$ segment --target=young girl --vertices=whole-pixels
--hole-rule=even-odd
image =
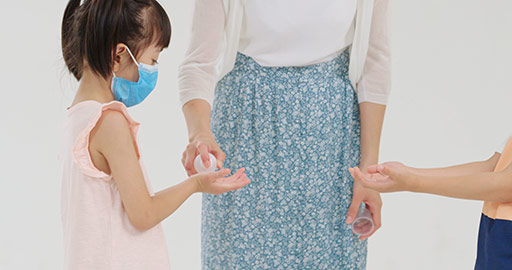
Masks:
[[[495,270],[512,269],[512,140],[511,136],[507,143],[496,152],[491,158],[485,161],[470,163],[446,168],[424,169],[412,168],[397,162],[390,162],[379,165],[370,166],[366,175],[357,167],[349,169],[352,176],[366,187],[382,192],[389,192],[406,191],[435,194],[450,197],[485,201],[481,218],[478,242],[477,257],[475,269]]]
[[[66,113],[65,130],[60,157],[62,168],[62,215],[65,255],[65,269],[124,269],[169,269],[168,256],[164,237],[160,222],[174,212],[188,197],[197,192],[219,194],[241,188],[249,183],[243,168],[228,178],[230,171],[226,169],[210,173],[194,175],[177,185],[154,194],[142,167],[136,137],[139,124],[130,117],[127,108],[143,101],[156,85],[157,75],[157,60],[161,51],[169,46],[171,31],[169,19],[162,7],[154,0],[84,0],[70,0],[65,10],[62,28],[62,43],[64,59],[69,70],[81,82],[73,103]]]

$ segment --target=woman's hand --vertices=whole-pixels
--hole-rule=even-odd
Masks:
[[[389,162],[381,164],[369,166],[367,170],[368,173],[364,173],[357,167],[348,169],[355,180],[365,187],[371,189],[381,192],[394,192],[411,190],[414,183],[415,174],[414,174],[412,169],[398,162]]]
[[[202,161],[206,168],[210,166],[210,162],[209,153],[213,154],[217,161],[216,167],[219,169],[222,169],[226,156],[224,152],[220,148],[216,142],[212,134],[205,135],[201,135],[194,138],[187,146],[183,154],[182,159],[182,163],[187,172],[188,176],[198,174],[194,167],[194,160],[197,155],[201,155]]]
[[[225,177],[230,174],[230,169],[223,169],[219,171],[208,173],[203,173],[197,174],[189,178],[191,180],[196,184],[196,192],[207,193],[217,195],[230,191],[236,190],[245,186],[249,184],[250,180],[248,179],[246,174],[244,173],[245,169],[240,169],[234,174],[228,177]]]
[[[349,225],[353,222],[361,206],[361,203],[364,202],[366,206],[371,212],[374,224],[374,230],[370,234],[360,237],[361,240],[365,240],[374,234],[381,226],[381,215],[382,201],[379,193],[373,190],[366,188],[357,181],[355,181],[353,188],[353,197],[351,205],[349,208],[346,221]]]

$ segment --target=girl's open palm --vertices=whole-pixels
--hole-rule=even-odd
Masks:
[[[381,192],[390,192],[405,191],[412,175],[408,167],[398,162],[389,162],[368,167],[368,174],[363,174],[358,167],[350,168],[349,170],[354,179],[359,182],[365,187]]]
[[[250,180],[248,179],[246,174],[244,173],[245,169],[240,169],[234,174],[228,177],[225,177],[230,174],[230,169],[223,169],[215,172],[207,173],[202,173],[191,176],[197,181],[198,187],[199,192],[207,193],[217,195],[230,191],[236,190],[245,186],[249,184]]]

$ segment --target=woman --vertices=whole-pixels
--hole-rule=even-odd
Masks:
[[[381,130],[390,83],[390,58],[387,17],[388,0],[330,0],[308,1],[286,0],[196,0],[191,42],[179,75],[180,96],[189,132],[189,143],[183,155],[183,163],[189,175],[194,173],[193,160],[199,153],[205,165],[209,165],[208,152],[216,155],[218,167],[245,167],[252,183],[243,189],[216,197],[203,196],[202,229],[202,269],[364,269],[366,265],[366,243],[352,233],[350,225],[363,201],[373,214],[376,231],[380,226],[381,195],[354,183],[347,169],[358,164],[362,168],[377,163]]]

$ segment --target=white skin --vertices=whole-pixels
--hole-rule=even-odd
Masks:
[[[241,188],[250,183],[243,168],[227,178],[230,173],[229,168],[210,173],[194,174],[182,182],[176,185],[156,193],[154,196],[150,196],[146,186],[136,149],[134,145],[128,122],[121,112],[110,110],[103,113],[96,126],[91,132],[89,148],[92,160],[96,168],[112,176],[120,194],[124,208],[132,225],[139,230],[146,230],[151,228],[173,213],[185,200],[193,194],[199,192],[214,194],[219,194]],[[90,100],[106,103],[114,100],[111,89],[112,75],[105,78],[96,74],[84,62],[84,70],[78,91],[73,102],[72,106],[80,102]],[[128,53],[126,44],[118,44],[115,50],[115,58],[112,68],[116,75],[131,81],[138,81],[138,68]],[[152,44],[135,56],[136,60],[145,64],[152,65],[156,62],[162,49]]]

